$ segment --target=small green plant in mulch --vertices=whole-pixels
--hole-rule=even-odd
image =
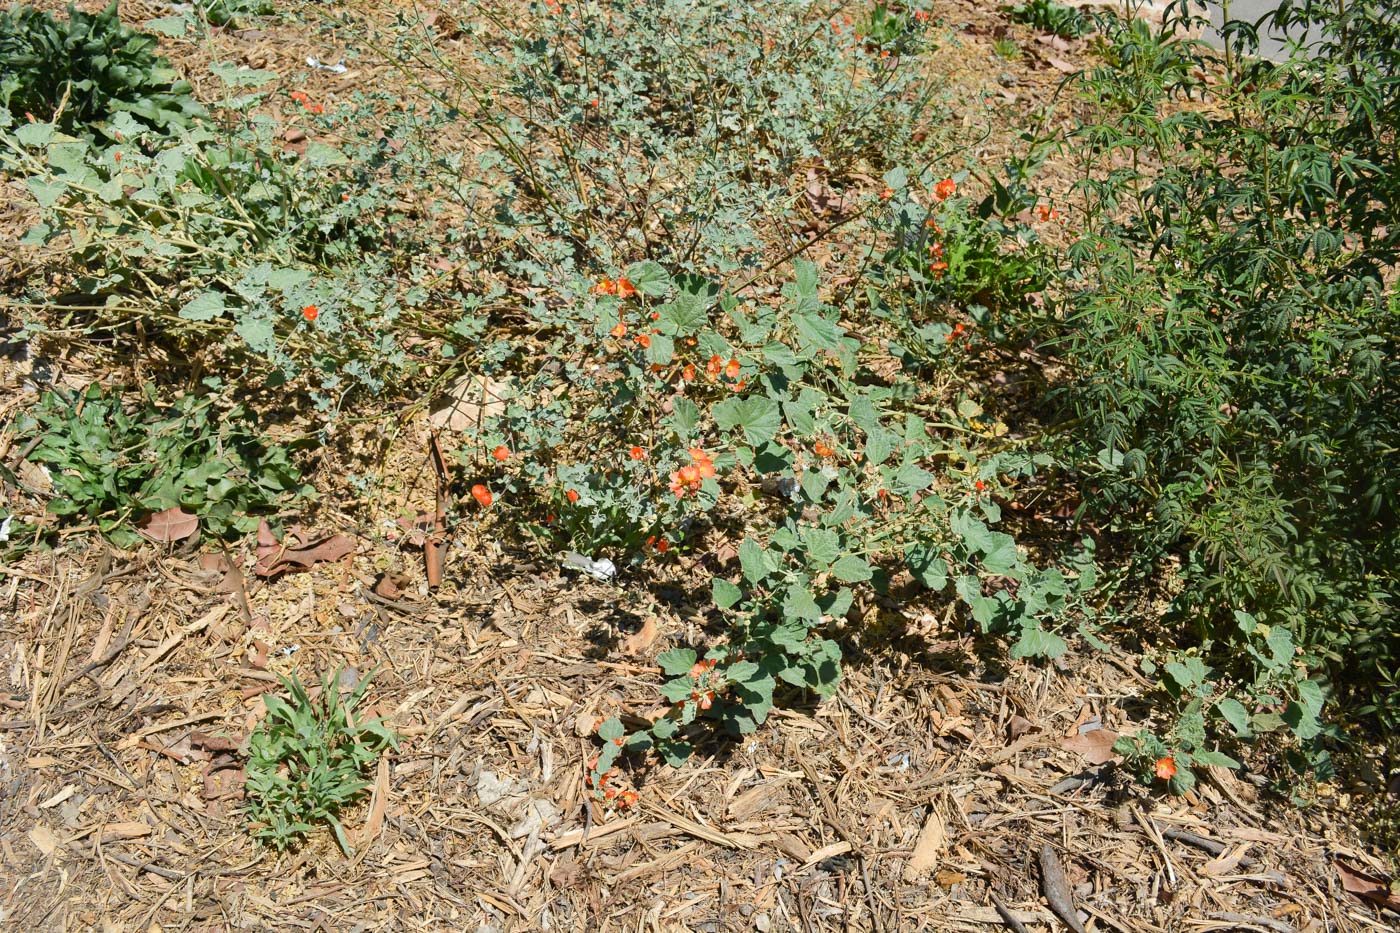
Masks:
[[[93,384],[80,393],[69,394],[55,387],[44,394],[33,410],[15,421],[17,436],[34,442],[27,459],[47,468],[53,488],[47,511],[66,521],[92,524],[121,548],[138,543],[137,523],[146,516],[179,507],[198,517],[204,532],[223,538],[255,530],[260,517],[276,511],[278,504],[309,493],[311,488],[302,485],[287,448],[266,442],[249,412],[241,406],[220,407],[212,397],[189,394],[168,405],[161,405],[150,388],[135,405],[124,404],[120,390]]]
[[[397,736],[380,718],[361,719],[356,711],[372,679],[367,675],[346,698],[340,695],[338,674],[325,677],[318,696],[313,698],[296,675],[282,680],[291,700],[264,694],[267,714],[249,739],[245,790],[249,803],[245,810],[253,837],[282,851],[300,841],[319,824],[328,824],[347,856],[352,850],[339,816],[343,808],[358,799],[369,785],[363,774],[386,748],[397,748]]]
[[[1010,14],[1013,21],[1028,25],[1040,31],[1054,34],[1063,38],[1078,38],[1091,32],[1094,27],[1093,19],[1075,8],[1050,0],[1030,0],[1004,9]]]
[[[64,134],[106,141],[112,138],[111,119],[124,113],[145,128],[165,132],[188,126],[204,109],[193,99],[191,85],[180,79],[164,58],[155,54],[156,39],[121,23],[115,2],[101,13],[87,14],[70,6],[66,22],[32,7],[20,7],[0,13],[0,109],[14,121],[54,122]]]

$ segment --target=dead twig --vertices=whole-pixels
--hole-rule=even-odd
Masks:
[[[998,915],[1009,929],[1016,933],[1028,933],[1027,929],[1014,915],[1003,901],[999,898],[995,892],[989,892],[989,896]]]
[[[1043,889],[1047,902],[1056,915],[1075,933],[1087,933],[1077,915],[1068,881],[1057,854],[1052,845],[1044,844],[1039,851],[1039,861],[1042,875]]]

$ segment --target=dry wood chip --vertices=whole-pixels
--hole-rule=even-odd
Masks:
[[[906,881],[912,882],[932,870],[944,853],[947,845],[947,824],[941,805],[935,804],[930,810],[929,814],[919,834],[913,851],[905,866],[903,876]]]

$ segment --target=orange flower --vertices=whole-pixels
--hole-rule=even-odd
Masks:
[[[602,278],[593,286],[591,290],[594,294],[603,295],[611,295],[617,293],[617,284],[607,278]]]
[[[122,153],[118,151],[118,152],[114,153],[114,161],[118,163],[122,160]]]
[[[639,461],[646,459],[647,453],[642,447],[633,445],[629,450],[629,455],[632,460]]]
[[[726,365],[724,371],[724,375],[731,380],[737,379],[741,371],[741,365],[737,359],[730,359]]]
[[[697,371],[695,365],[692,363],[687,363],[682,370],[682,378],[686,381],[693,381],[697,375]]]
[[[669,548],[669,540],[662,538],[657,542],[656,547],[658,553],[666,553]]]
[[[620,277],[616,282],[616,292],[619,297],[624,299],[632,297],[636,295],[637,291],[635,287],[629,280],[624,277]]]
[[[1057,218],[1058,212],[1053,208],[1047,205],[1040,205],[1035,208],[1035,212],[1041,222],[1047,222]]]
[[[954,195],[957,190],[957,184],[952,178],[946,178],[936,184],[934,190],[935,196],[940,200],[945,200]]]
[[[579,493],[575,490],[570,489],[566,491],[566,496],[571,503],[577,503],[579,499]]]
[[[619,808],[629,808],[635,805],[639,801],[639,796],[637,792],[633,790],[626,790],[618,795],[616,803]]]
[[[946,272],[949,264],[945,261],[939,260],[931,263],[929,268],[936,278],[941,278]]]
[[[945,249],[942,243],[935,241],[928,246],[928,251],[934,259],[942,259],[945,254]]]
[[[1156,777],[1164,781],[1172,779],[1178,771],[1173,757],[1167,756],[1159,759],[1155,762],[1155,771]]]
[[[510,450],[504,445],[499,445],[493,450],[493,455],[496,460],[502,462],[509,460],[510,456]]]
[[[291,100],[305,106],[309,103],[309,97],[305,92],[297,90],[292,92],[288,95]]]
[[[979,493],[985,491],[986,485],[984,481],[977,479],[974,485],[976,489]]]
[[[706,368],[707,377],[712,381],[718,379],[723,369],[723,360],[718,354],[714,354],[707,363]]]
[[[303,317],[309,322],[314,322],[317,318],[319,314],[319,309],[314,305],[307,305],[302,310]]]
[[[624,337],[627,331],[626,323],[619,321],[610,332],[611,336],[618,338]]]
[[[635,338],[635,342],[644,349],[649,348],[651,342],[649,335],[640,335]]]
[[[701,710],[709,710],[713,704],[714,698],[714,692],[708,692],[698,699],[698,705]]]
[[[699,472],[700,477],[703,479],[712,478],[715,473],[712,459],[703,449],[691,447],[687,450],[695,463],[695,467]]]
[[[699,491],[704,480],[714,477],[716,473],[711,459],[701,448],[690,448],[689,452],[694,462],[672,472],[669,476],[669,489],[678,499]]]
[[[880,199],[885,200],[891,199],[895,192],[890,188],[887,187],[882,190],[879,195]]]
[[[476,484],[471,487],[471,493],[473,497],[483,509],[489,507],[492,503],[493,499],[492,495],[485,485],[481,484]]]
[[[814,445],[814,452],[820,457],[825,458],[830,457],[835,453],[834,449],[826,444],[822,441],[817,441]]]

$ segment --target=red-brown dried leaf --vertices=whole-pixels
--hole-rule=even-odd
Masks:
[[[269,545],[266,540],[272,537],[265,521],[258,531],[257,561],[253,570],[259,577],[272,578],[287,572],[301,572],[309,570],[318,563],[338,561],[354,553],[354,539],[346,535],[338,534],[315,537],[295,529],[289,530],[285,541],[279,544],[274,541]]]
[[[1389,883],[1382,879],[1355,869],[1340,860],[1334,862],[1343,887],[1349,893],[1392,910],[1400,911],[1400,896],[1393,892]]]
[[[198,530],[199,524],[198,517],[177,506],[160,512],[152,513],[138,522],[137,527],[141,534],[151,540],[160,543],[171,543],[191,538]]]

